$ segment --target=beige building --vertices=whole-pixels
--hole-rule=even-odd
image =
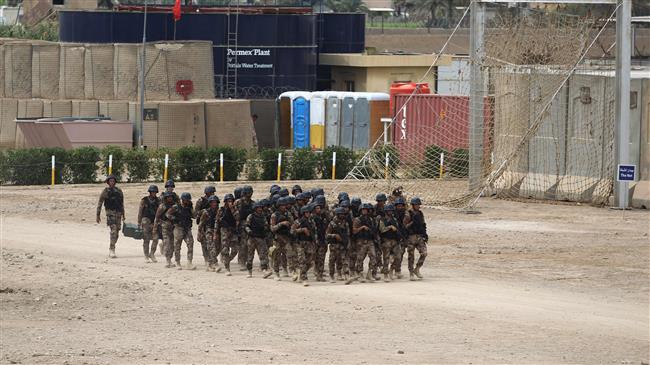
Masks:
[[[426,74],[436,56],[431,54],[413,54],[409,55],[395,54],[320,54],[320,67],[326,67],[330,69],[330,90],[339,91],[376,92],[388,92],[391,84],[397,81],[428,82],[433,92],[435,85],[435,69]],[[451,64],[451,56],[443,55],[438,58],[436,66]]]

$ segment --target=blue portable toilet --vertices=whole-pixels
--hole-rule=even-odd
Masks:
[[[310,93],[306,92],[304,94],[296,96],[293,100],[292,107],[293,142],[292,146],[294,149],[305,148],[310,148]]]

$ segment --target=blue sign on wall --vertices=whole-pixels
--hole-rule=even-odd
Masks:
[[[636,165],[629,165],[619,164],[618,167],[617,181],[635,181],[636,169]]]

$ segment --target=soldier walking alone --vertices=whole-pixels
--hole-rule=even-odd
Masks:
[[[97,207],[96,218],[98,225],[101,221],[101,210],[103,205],[105,209],[107,225],[110,229],[109,258],[116,258],[115,249],[116,243],[118,239],[121,228],[121,224],[125,219],[123,191],[115,186],[117,181],[114,175],[108,175],[105,181],[108,185],[102,192],[100,195]]]

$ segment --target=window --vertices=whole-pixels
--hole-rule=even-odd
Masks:
[[[345,91],[352,92],[356,91],[355,90],[355,81],[346,80],[345,83]]]

